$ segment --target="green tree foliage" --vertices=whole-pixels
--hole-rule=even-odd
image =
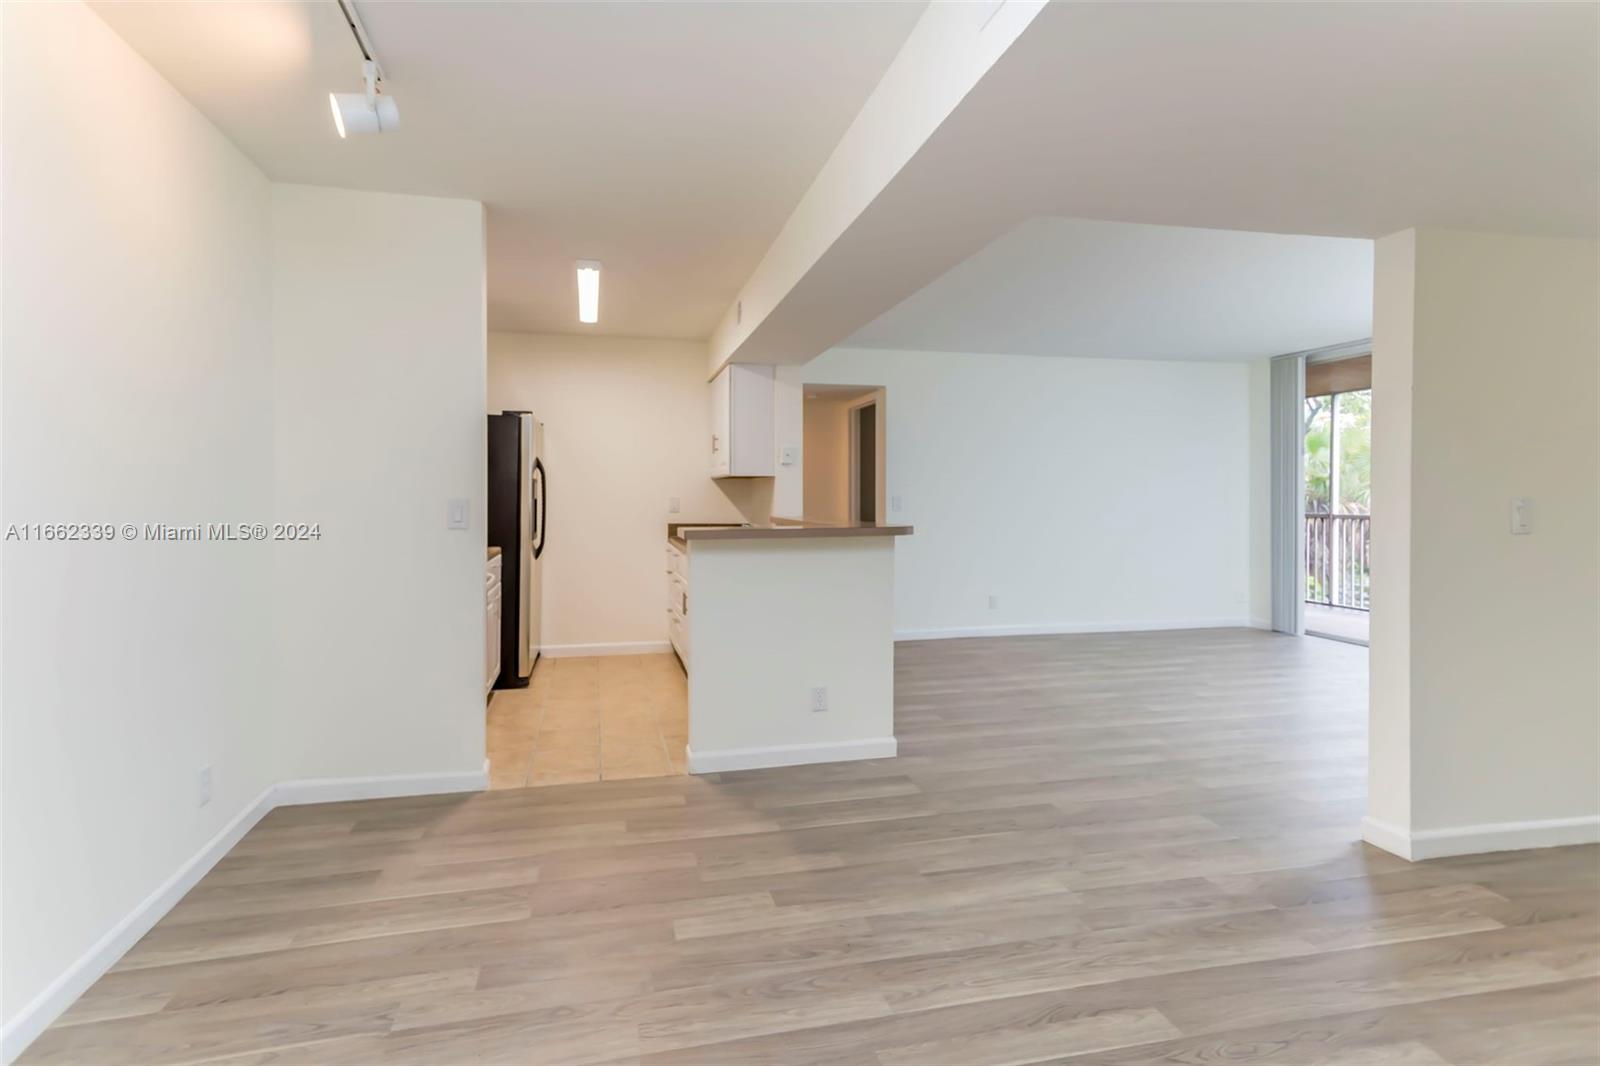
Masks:
[[[1340,423],[1340,513],[1370,513],[1371,463],[1371,390],[1339,394],[1338,410]]]
[[[1305,510],[1309,513],[1329,513],[1330,477],[1329,453],[1330,445],[1331,396],[1308,397],[1305,401],[1304,434],[1305,450],[1304,464],[1305,484]]]
[[[1339,424],[1339,479],[1340,497],[1336,507],[1330,506],[1330,467],[1331,421],[1335,405],[1332,395],[1306,399],[1304,423],[1305,457],[1305,503],[1307,512],[1370,513],[1371,443],[1371,391],[1363,391],[1337,394],[1337,413]]]

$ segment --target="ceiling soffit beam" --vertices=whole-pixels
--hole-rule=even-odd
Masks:
[[[930,3],[877,86],[712,334],[709,344],[711,375],[729,361],[787,364],[804,363],[820,352],[812,341],[795,336],[774,313],[817,265],[847,250],[837,246],[874,201],[1043,9],[1045,0],[988,0],[982,3]],[[939,270],[975,250],[994,236],[994,223],[952,227],[935,238],[956,250],[939,258]],[[910,256],[922,253],[921,242],[913,240],[905,250]],[[926,241],[939,226],[923,226],[921,235]],[[883,310],[882,302],[872,301],[872,314]]]

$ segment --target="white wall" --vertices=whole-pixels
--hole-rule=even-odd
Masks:
[[[1411,528],[1413,355],[1416,259],[1415,231],[1406,231],[1378,240],[1375,251],[1371,498],[1371,568],[1374,576],[1369,624],[1369,818],[1408,832],[1411,825],[1410,672],[1412,532]]]
[[[742,514],[726,494],[752,491],[743,481],[715,482],[708,477],[709,402],[705,345],[695,342],[599,337],[494,333],[489,340],[488,410],[531,409],[544,423],[550,498],[549,529],[543,563],[543,638],[550,654],[637,650],[639,645],[666,650],[665,527],[669,521],[739,522]],[[680,498],[680,513],[668,514],[670,497]]]
[[[847,523],[850,518],[850,439],[849,420],[850,400],[842,397],[820,396],[804,400],[804,453],[803,481],[804,517],[823,522]]]
[[[1251,375],[1250,364],[1151,362],[834,348],[805,366],[779,369],[780,380],[886,387],[886,495],[901,497],[903,510],[885,514],[885,521],[915,525],[916,535],[901,540],[896,551],[896,630],[902,637],[1037,631],[1249,624],[1252,613],[1252,555],[1260,534],[1251,510],[1261,489],[1253,490]],[[777,496],[787,493],[795,468],[780,468]]]
[[[482,213],[475,203],[273,185],[83,4],[3,4],[5,139],[3,183],[3,522],[319,522],[323,538],[300,544],[220,541],[3,544],[3,928],[4,1056],[13,1055],[113,961],[273,802],[471,787],[483,777],[482,635],[484,314]],[[445,531],[447,498],[472,501],[473,529]],[[212,768],[212,797],[202,807],[198,772]]]
[[[4,522],[194,522],[271,518],[269,184],[260,172],[82,4],[5,4],[3,8],[5,135],[3,183]],[[3,1000],[8,1033],[47,987],[272,782],[273,688],[269,666],[271,550],[267,545],[126,542],[4,545]],[[199,807],[198,771],[213,767],[213,799]]]
[[[1594,241],[1544,239],[1420,229],[1379,241],[1374,358],[1374,572],[1379,574],[1373,610],[1372,816],[1409,837],[1414,856],[1600,839],[1600,560],[1600,471],[1595,442],[1600,432],[1600,251]],[[1508,528],[1511,498],[1532,499],[1533,533],[1514,537]]]
[[[486,344],[483,212],[477,202],[287,185],[273,186],[273,394],[276,407],[275,507],[279,520],[321,523],[321,541],[280,544],[274,552],[275,630],[281,712],[296,723],[284,736],[290,776],[307,778],[482,771],[484,756],[482,669],[486,472],[484,405]],[[447,529],[447,504],[452,497],[470,500],[471,529]]]

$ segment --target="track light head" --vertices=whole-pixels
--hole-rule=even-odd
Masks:
[[[398,128],[399,124],[398,106],[393,97],[377,93],[370,97],[364,93],[329,93],[329,99],[336,129],[341,138],[354,134],[390,132]]]
[[[398,106],[394,98],[378,92],[379,78],[375,62],[367,60],[362,63],[365,91],[360,93],[329,93],[329,100],[336,130],[342,139],[353,133],[380,133],[395,130],[399,125]]]

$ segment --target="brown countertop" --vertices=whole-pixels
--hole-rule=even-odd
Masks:
[[[739,523],[712,523],[679,522],[667,524],[667,540],[680,548],[687,549],[685,538],[681,531],[687,527],[704,526],[714,526],[720,528],[738,528]]]
[[[884,525],[870,524],[852,525],[783,519],[774,519],[771,524],[751,525],[696,523],[675,523],[668,526],[668,539],[685,548],[689,540],[780,539],[901,536],[913,534],[913,527],[905,525]]]

